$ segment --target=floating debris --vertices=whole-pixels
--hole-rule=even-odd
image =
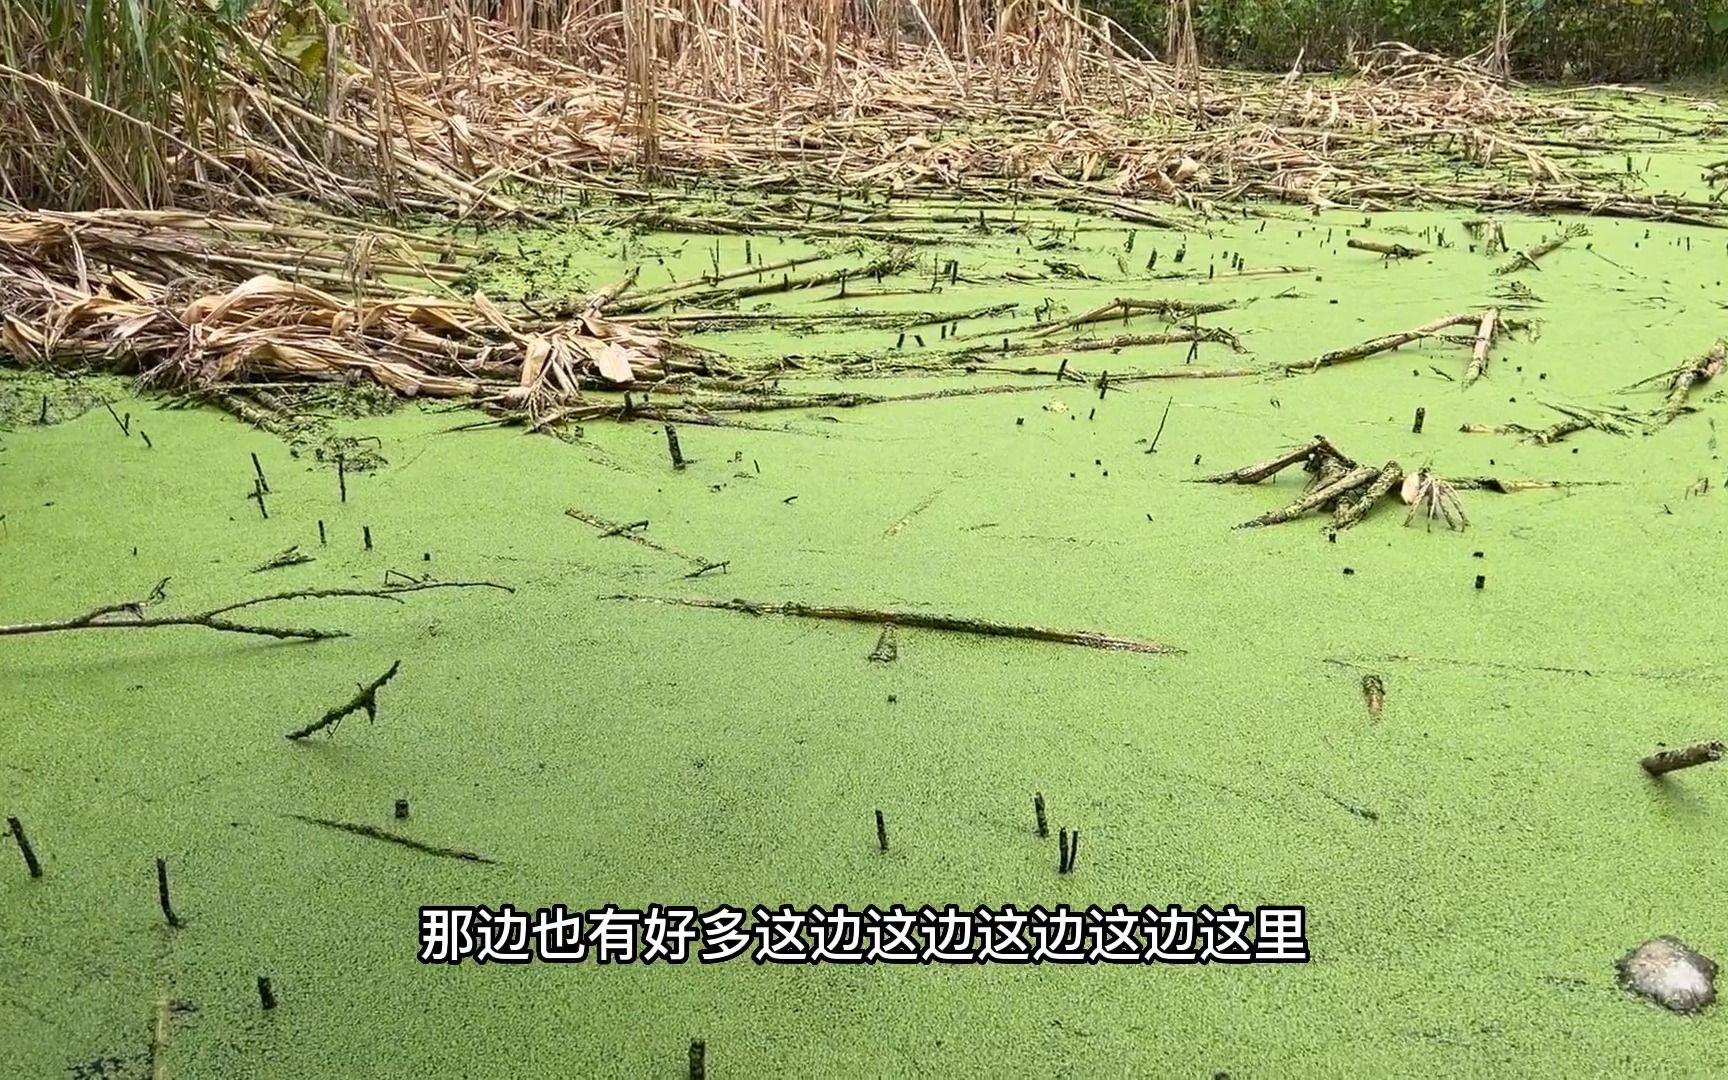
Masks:
[[[1401,498],[1409,506],[1404,523],[1409,525],[1417,513],[1425,510],[1425,519],[1430,529],[1437,516],[1444,520],[1449,529],[1461,531],[1468,527],[1469,523],[1453,485],[1431,474],[1426,468],[1406,477],[1402,483]]]
[[[883,625],[877,644],[869,655],[868,659],[875,662],[884,663],[889,663],[897,660],[897,643],[895,625],[891,622]]]
[[[1712,741],[1683,748],[1660,751],[1641,760],[1641,767],[1652,776],[1659,776],[1671,772],[1721,760],[1726,752],[1722,741]]]
[[[1622,987],[1670,1010],[1681,1013],[1694,1013],[1712,1003],[1715,997],[1716,962],[1692,950],[1677,938],[1662,936],[1646,942],[1620,959],[1617,966]]]
[[[1379,720],[1382,714],[1385,698],[1385,689],[1383,681],[1379,675],[1371,673],[1363,676],[1361,682],[1362,691],[1368,714],[1372,720]]]
[[[314,561],[314,557],[299,551],[297,544],[279,552],[268,560],[252,569],[253,574],[279,568],[307,563]],[[322,531],[322,522],[319,523]]]

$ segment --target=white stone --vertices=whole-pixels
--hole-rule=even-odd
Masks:
[[[1711,1003],[1715,998],[1714,980],[1718,967],[1712,960],[1692,950],[1676,938],[1665,936],[1648,941],[1622,958],[1617,964],[1622,986],[1676,1012],[1689,1013],[1698,1011]]]

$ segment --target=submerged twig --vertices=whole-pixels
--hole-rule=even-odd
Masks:
[[[391,843],[424,853],[447,858],[486,864],[497,864],[495,860],[474,852],[431,845],[369,825],[295,814],[286,814],[289,818],[305,823]]]
[[[252,572],[257,573],[293,565],[298,565],[314,561],[314,556],[300,552],[297,544],[278,553],[270,559],[253,568]]]
[[[908,611],[808,605],[794,602],[780,603],[753,602],[741,599],[723,600],[616,594],[602,599],[654,603],[738,612],[753,615],[769,615],[899,626],[988,636],[1018,638],[1102,649],[1158,654],[1183,654],[1185,650],[1166,644],[1112,636],[1094,631],[1074,631],[997,623],[964,617]]]
[[[650,523],[646,520],[624,523],[617,523],[572,506],[566,509],[566,515],[600,530],[598,537],[620,537],[645,547],[686,561],[699,572],[716,568],[725,564],[686,554],[647,538],[642,532]]]
[[[399,594],[437,588],[491,588],[513,593],[515,588],[490,581],[460,581],[456,582],[425,582],[379,589],[334,588],[297,590],[253,598],[192,614],[169,616],[152,616],[145,614],[147,606],[162,599],[160,583],[153,595],[144,599],[104,605],[78,616],[55,621],[0,625],[0,636],[7,636],[89,629],[152,628],[183,626],[200,626],[214,630],[271,637],[286,640],[322,640],[348,636],[347,631],[275,627],[240,623],[221,617],[231,612],[256,605],[284,600],[346,597],[358,598],[397,599]]]

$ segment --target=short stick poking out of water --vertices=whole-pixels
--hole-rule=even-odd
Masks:
[[[41,878],[43,873],[42,868],[27,838],[19,817],[7,817],[8,830],[17,842],[29,873],[32,878]]]
[[[672,424],[666,424],[664,429],[668,444],[669,451],[674,468],[681,470],[685,467],[686,461],[682,454],[676,430]]]
[[[174,911],[171,905],[166,860],[158,856],[155,861],[159,903],[168,925],[172,928],[182,928],[184,924]]]

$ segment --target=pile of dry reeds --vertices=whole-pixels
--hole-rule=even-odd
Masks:
[[[261,386],[372,380],[401,395],[473,399],[539,424],[554,422],[580,407],[584,387],[631,388],[709,372],[706,357],[663,334],[613,321],[603,311],[615,291],[603,290],[566,321],[535,323],[512,317],[480,293],[464,298],[448,288],[458,274],[445,260],[482,254],[456,244],[389,230],[347,233],[327,220],[317,227],[166,212],[0,214],[0,350],[22,364],[83,365],[137,375],[141,383],[220,396]],[[430,291],[396,283],[411,278]]]
[[[169,200],[235,209],[233,200],[289,195],[342,209],[517,214],[561,189],[621,186],[612,172],[684,173],[760,185],[794,183],[935,193],[965,185],[1063,193],[1078,190],[1199,205],[1246,195],[1361,207],[1430,199],[1458,204],[1666,216],[1707,213],[1705,205],[1624,194],[1616,177],[1575,175],[1554,158],[1573,127],[1602,117],[1519,91],[1486,67],[1382,45],[1364,55],[1355,78],[1322,82],[1203,71],[1179,42],[1180,68],[1162,61],[1108,20],[1064,0],[1036,0],[986,9],[978,0],[750,0],[355,0],[346,24],[281,30],[287,6],[263,1],[216,46],[200,43],[206,76],[180,112],[135,119],[160,157],[147,190],[103,163],[101,148],[80,143],[80,126],[114,111],[92,87],[48,69],[0,63],[0,80],[14,96],[0,107],[2,150],[26,173],[99,177],[105,205],[160,205]],[[1456,174],[1452,184],[1435,183],[1439,164]],[[219,137],[209,136],[205,116],[221,119]]]

